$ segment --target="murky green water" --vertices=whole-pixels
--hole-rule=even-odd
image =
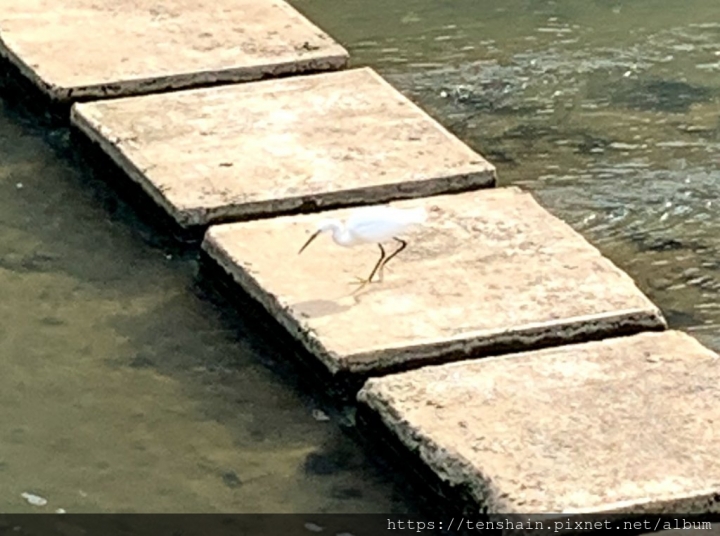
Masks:
[[[311,398],[271,342],[247,331],[240,320],[205,296],[206,289],[197,281],[195,255],[153,238],[153,232],[106,185],[73,159],[66,130],[44,130],[0,104],[0,445],[0,510],[5,512],[52,511],[61,508],[69,512],[357,512],[405,511],[410,507],[401,485],[343,432],[337,418],[318,420],[312,410],[323,409],[321,398]],[[30,506],[21,495],[29,492],[49,500],[45,507]]]
[[[196,283],[195,257],[153,238],[153,232],[101,182],[71,158],[65,131],[43,129],[0,103],[0,423],[0,502],[4,511],[55,511],[316,512],[413,511],[413,493],[342,432],[338,420],[318,421],[311,414],[320,402],[298,386],[268,341],[227,320],[228,313],[206,298]],[[720,351],[719,258],[720,218],[717,214],[720,142],[720,5],[715,0],[657,1],[408,0],[403,2],[298,0],[294,4],[349,48],[355,65],[371,65],[498,167],[501,185],[517,184],[534,192],[544,206],[571,224],[637,280],[641,288],[664,310],[672,325],[688,331]],[[49,499],[46,507],[32,507],[19,495],[27,491]]]

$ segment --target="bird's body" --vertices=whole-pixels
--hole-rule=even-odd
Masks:
[[[369,243],[382,243],[393,239],[396,235],[401,234],[412,225],[423,223],[426,217],[426,213],[422,207],[418,209],[399,209],[391,207],[382,206],[378,207],[365,207],[354,211],[344,224],[337,220],[326,220],[318,225],[318,231],[331,231],[333,240],[339,245],[346,247],[353,247],[360,244]]]
[[[300,254],[320,233],[329,232],[336,244],[345,247],[353,247],[358,245],[371,243],[378,244],[381,251],[381,257],[368,279],[359,279],[363,285],[370,282],[378,269],[382,270],[387,262],[407,246],[406,242],[396,237],[412,226],[424,223],[427,217],[425,209],[421,207],[413,209],[402,209],[386,206],[365,207],[354,210],[344,223],[334,219],[324,220],[318,224],[317,229],[299,251]],[[400,247],[387,258],[382,243],[392,240],[400,242]]]

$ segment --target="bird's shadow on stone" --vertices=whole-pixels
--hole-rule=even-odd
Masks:
[[[297,303],[292,305],[292,309],[304,318],[316,318],[341,313],[350,309],[354,305],[352,304],[343,305],[337,301],[319,299],[317,300],[309,300]]]

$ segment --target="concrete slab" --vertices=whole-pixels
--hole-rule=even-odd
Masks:
[[[342,47],[286,3],[279,0],[64,0],[60,2],[48,0],[0,0],[0,53],[54,100],[67,101],[149,93],[169,89],[186,88],[216,82],[236,82],[300,72],[339,69],[347,64],[348,54]]]
[[[720,396],[720,358],[688,335],[675,331],[641,333],[631,336],[439,366],[368,380],[357,399],[376,412],[397,438],[449,485],[466,488],[477,504],[487,508],[489,513],[577,513],[710,512],[720,510],[720,422],[717,407]]]
[[[393,199],[416,197],[495,185],[495,168],[402,95],[369,68],[216,88],[74,105],[71,122],[93,139],[183,227],[203,226],[227,219],[249,219],[335,206],[384,202]]]
[[[516,188],[503,188],[390,203],[398,207],[425,206],[430,215],[426,224],[405,237],[410,245],[389,264],[384,279],[351,296],[355,288],[348,284],[354,276],[367,277],[380,254],[376,244],[343,249],[326,236],[319,238],[300,257],[297,252],[321,218],[345,218],[352,209],[212,226],[205,235],[203,249],[332,372],[375,373],[397,366],[418,366],[429,362],[524,349],[632,331],[666,328],[661,311],[638,290],[633,281],[566,224],[548,213],[528,194]]]

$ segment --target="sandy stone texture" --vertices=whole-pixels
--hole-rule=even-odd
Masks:
[[[64,101],[134,95],[220,82],[238,82],[294,73],[340,69],[347,65],[349,53],[287,3],[277,0],[0,0],[0,54],[20,68],[21,72],[54,100]]]

